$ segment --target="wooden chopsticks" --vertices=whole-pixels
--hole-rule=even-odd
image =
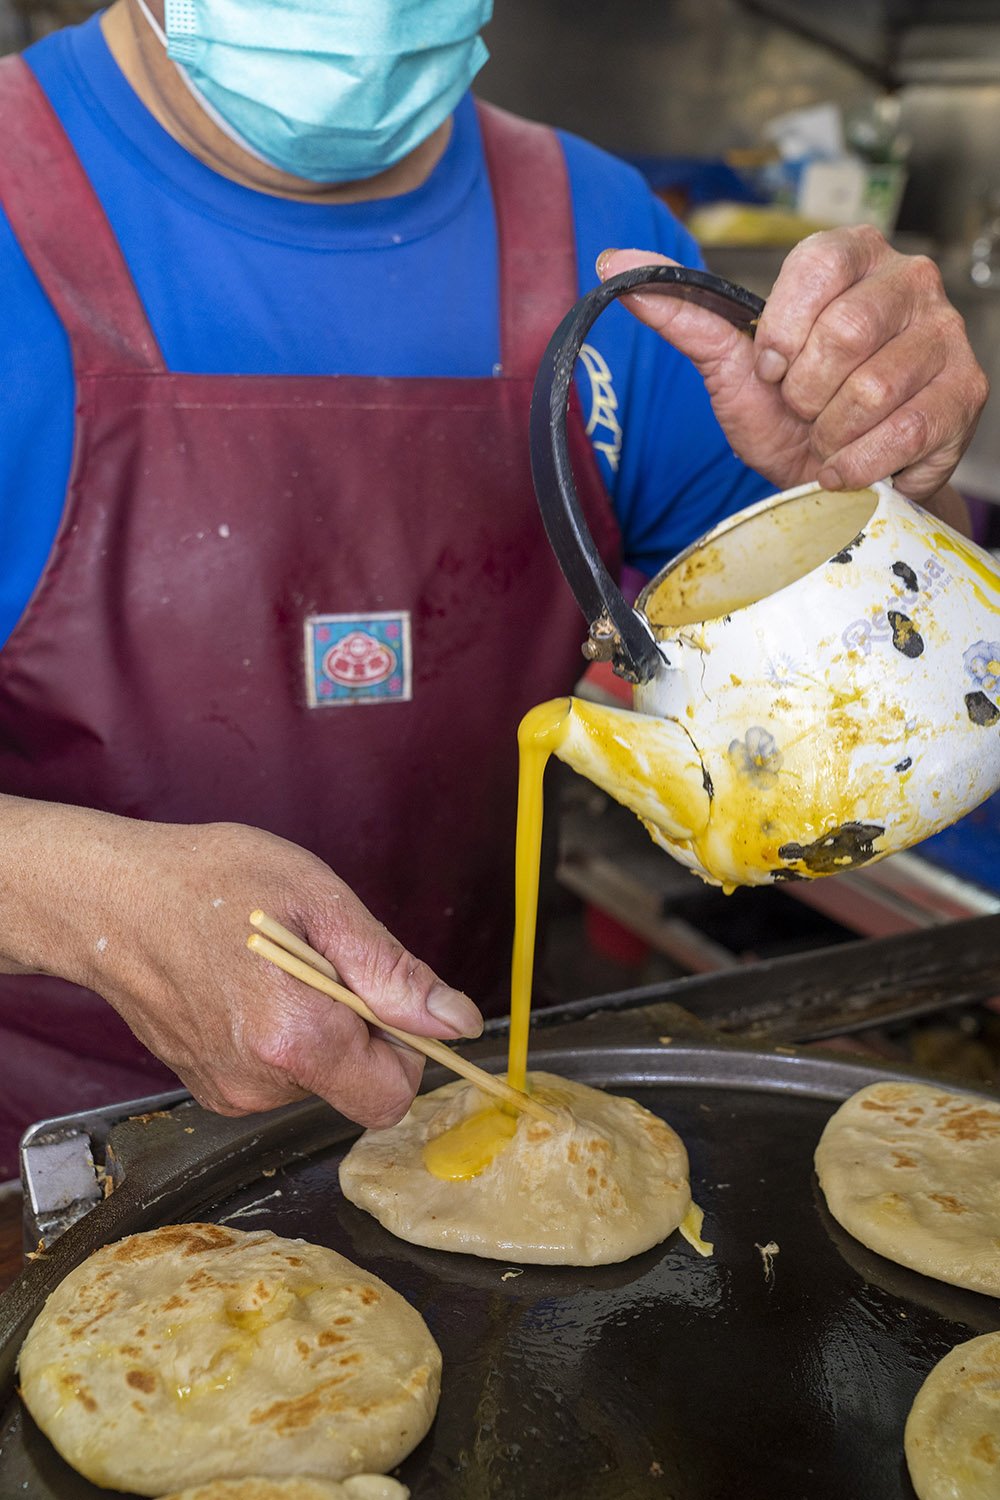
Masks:
[[[288,973],[330,997],[345,1004],[366,1021],[474,1083],[482,1092],[547,1123],[554,1123],[556,1117],[550,1110],[521,1090],[514,1088],[503,1078],[485,1071],[467,1060],[436,1039],[413,1034],[388,1024],[375,1015],[361,998],[343,986],[333,965],[300,938],[259,909],[250,914],[249,923],[257,930],[247,938],[247,946]]]

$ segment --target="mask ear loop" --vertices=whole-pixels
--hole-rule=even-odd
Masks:
[[[252,144],[236,131],[197,87],[183,66],[170,56],[168,36],[152,14],[144,0],[135,0],[141,11],[180,79],[201,110],[224,135],[244,152],[262,164],[279,170],[274,162],[258,151]]]

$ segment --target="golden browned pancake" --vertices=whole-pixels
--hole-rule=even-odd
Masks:
[[[260,1231],[247,1233],[211,1224],[184,1224],[139,1234],[102,1248],[69,1274],[47,1301],[24,1342],[19,1359],[21,1392],[33,1417],[67,1461],[97,1485],[154,1496],[224,1478],[317,1476],[334,1479],[391,1469],[422,1439],[434,1417],[439,1390],[441,1355],[420,1315],[391,1288],[330,1249]]]
[[[680,1139],[665,1122],[633,1101],[540,1071],[528,1076],[532,1093],[555,1110],[556,1121],[551,1125],[521,1113],[512,1138],[479,1174],[460,1180],[442,1180],[429,1172],[422,1157],[426,1143],[483,1108],[484,1100],[474,1085],[459,1080],[417,1098],[405,1118],[390,1129],[366,1132],[350,1150],[339,1168],[344,1196],[369,1212],[395,1235],[412,1243],[496,1259],[553,1264],[594,1265],[624,1260],[660,1242],[680,1224],[691,1204],[686,1151]]]
[[[958,1345],[931,1370],[916,1396],[906,1424],[904,1443],[907,1465],[919,1500],[996,1500],[1000,1493],[1000,1333],[990,1333]]]
[[[831,1214],[846,1230],[871,1249],[900,1264],[946,1282],[997,1296],[1000,1288],[1000,1106],[975,1095],[903,1080],[872,1084],[850,1097],[827,1122],[815,1154],[815,1168]]]

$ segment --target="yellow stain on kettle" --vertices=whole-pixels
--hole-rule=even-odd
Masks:
[[[962,538],[956,534],[946,534],[935,531],[932,538],[938,552],[950,552],[959,560],[965,572],[962,585],[971,589],[979,603],[994,613],[1000,614],[1000,581],[995,568],[973,543],[964,543]]]

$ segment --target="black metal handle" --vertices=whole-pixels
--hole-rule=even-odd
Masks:
[[[570,462],[567,428],[568,401],[575,363],[586,336],[598,316],[617,297],[640,289],[678,297],[715,312],[752,335],[765,302],[754,294],[709,272],[677,266],[649,265],[610,278],[578,301],[555,330],[540,364],[532,395],[529,442],[535,490],[547,535],[564,574],[589,624],[590,638],[584,654],[611,661],[616,674],[632,682],[647,682],[663,662],[647,624],[627,603],[599,556],[580,505]]]

